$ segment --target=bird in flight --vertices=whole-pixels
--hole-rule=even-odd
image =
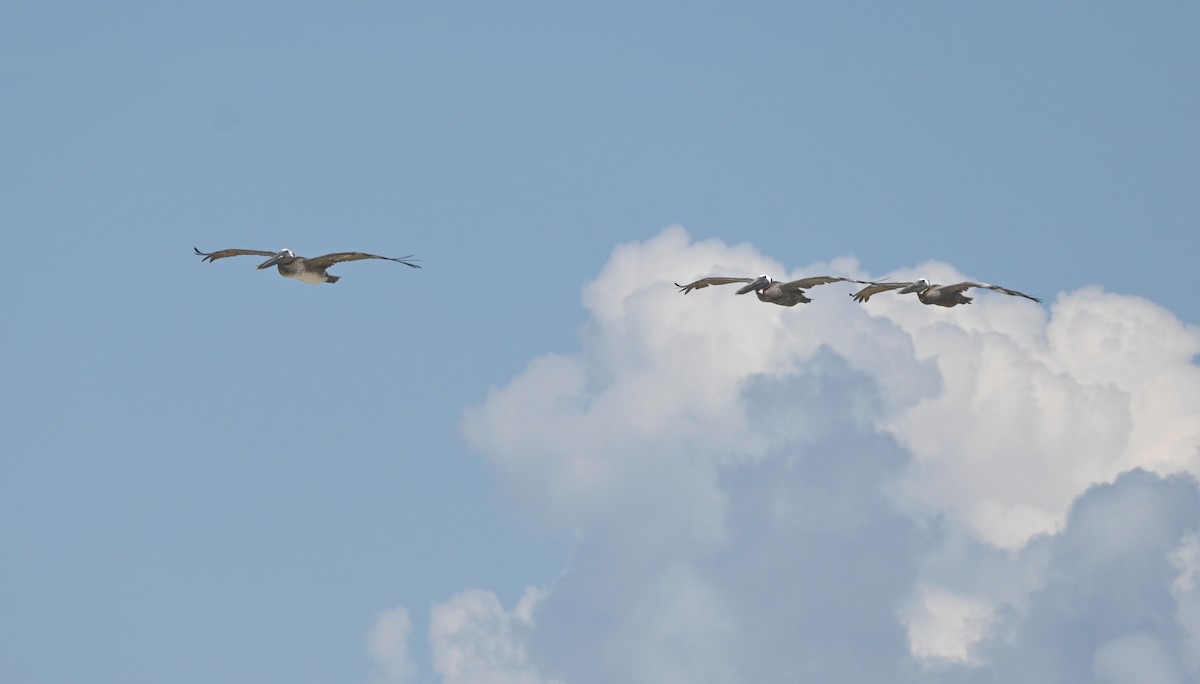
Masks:
[[[834,276],[816,276],[788,282],[776,281],[764,274],[756,278],[742,277],[712,277],[701,279],[685,285],[675,284],[683,294],[712,285],[722,285],[734,283],[748,283],[736,292],[737,296],[754,291],[760,301],[790,307],[800,303],[808,303],[812,301],[803,291],[818,285],[836,282],[852,282],[866,284],[868,282]]]
[[[421,268],[416,264],[411,262],[413,255],[397,258],[387,257],[359,252],[345,252],[333,253],[311,258],[307,258],[295,255],[290,249],[285,248],[277,252],[258,250],[236,249],[227,249],[209,253],[202,252],[194,247],[195,254],[203,257],[202,261],[209,262],[234,256],[249,255],[266,256],[270,258],[258,265],[256,269],[262,269],[277,265],[278,272],[283,276],[296,279],[309,284],[336,283],[341,277],[328,274],[326,270],[337,263],[370,259],[379,259],[397,262],[413,268]]]
[[[974,299],[963,294],[965,290],[972,288],[988,289],[1012,296],[1019,296],[1039,303],[1042,299],[996,285],[970,281],[949,285],[931,284],[929,280],[923,278],[913,282],[872,282],[868,286],[851,295],[857,302],[867,302],[872,295],[891,290],[900,290],[897,294],[916,293],[922,304],[951,307],[961,304],[969,304]]]

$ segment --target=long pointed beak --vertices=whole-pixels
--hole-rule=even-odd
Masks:
[[[899,290],[898,294],[902,294],[909,293],[918,292],[925,289],[925,284],[920,282],[916,282],[912,284],[900,290]]]
[[[284,252],[280,252],[272,257],[266,261],[257,266],[257,269],[263,269],[277,264],[281,262],[286,256]]]
[[[760,277],[738,290],[736,294],[741,295],[764,288],[769,284],[769,280],[764,276],[760,276]]]

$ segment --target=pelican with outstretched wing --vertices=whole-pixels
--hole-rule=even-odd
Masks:
[[[872,295],[891,290],[899,290],[898,294],[915,293],[923,304],[947,307],[971,303],[973,298],[962,294],[966,290],[972,288],[988,289],[1012,296],[1017,296],[1041,303],[1041,299],[1020,292],[995,285],[971,281],[967,281],[949,285],[941,285],[931,284],[929,280],[923,278],[917,281],[907,282],[872,282],[868,286],[851,295],[857,302],[867,302]]]
[[[760,301],[790,307],[800,303],[808,303],[812,300],[806,296],[804,290],[819,285],[837,282],[853,282],[866,284],[866,282],[835,276],[816,276],[788,282],[775,281],[765,274],[756,278],[742,277],[712,277],[701,279],[685,285],[675,284],[682,293],[686,294],[693,290],[700,289],[713,285],[722,285],[736,283],[748,283],[736,292],[737,296],[754,291]]]
[[[239,249],[227,249],[205,254],[194,247],[195,254],[203,257],[202,261],[209,262],[230,257],[244,255],[266,256],[270,258],[258,265],[256,269],[262,269],[277,265],[278,272],[283,276],[296,279],[309,284],[336,283],[341,277],[328,274],[326,269],[338,263],[368,259],[379,259],[397,262],[413,268],[421,268],[416,264],[411,262],[413,255],[397,258],[380,256],[359,252],[346,252],[334,253],[312,258],[299,257],[289,249],[285,248],[277,252],[270,251]]]

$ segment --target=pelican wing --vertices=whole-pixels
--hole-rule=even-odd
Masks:
[[[901,289],[913,284],[911,280],[910,282],[872,282],[866,287],[850,295],[858,302],[864,302],[868,301],[870,297],[876,294],[887,291]]]
[[[713,285],[722,285],[734,283],[750,283],[755,281],[755,278],[735,277],[710,277],[695,281],[686,285],[674,284],[679,288],[682,293],[686,294],[695,289],[701,289]]]
[[[321,269],[327,268],[337,263],[369,259],[378,259],[394,261],[408,266],[414,268],[421,268],[420,266],[409,261],[415,255],[410,255],[399,258],[394,258],[375,255],[359,252],[343,252],[327,254],[317,257],[305,259],[308,264]]]
[[[870,284],[865,281],[861,281],[842,277],[830,276],[815,276],[813,277],[805,278],[781,284],[780,287],[785,290],[804,290],[819,285],[837,282],[853,282],[865,284]]]
[[[274,256],[278,252],[272,251],[237,249],[227,249],[218,251],[211,253],[204,253],[194,247],[195,254],[203,257],[202,261],[207,262],[215,261],[221,259],[236,256],[245,255]]]
[[[981,288],[996,291],[1007,295],[1023,297],[1040,303],[1040,299],[1020,292],[995,285],[984,283],[970,281],[967,281],[945,286],[939,286],[943,289],[961,292],[971,288]]]

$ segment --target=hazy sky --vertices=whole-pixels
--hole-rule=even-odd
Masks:
[[[1200,8],[1193,3],[366,3],[32,3],[0,5],[0,219],[7,252],[0,396],[0,680],[19,682],[795,682],[1188,682],[1200,678],[1200,310],[1193,293],[1200,242]],[[813,288],[814,303],[785,310],[717,287],[680,296],[672,281],[766,272],[778,278],[814,275],[986,280],[1042,297],[1044,305],[980,290],[974,305],[944,310],[888,293],[856,305],[844,283]],[[291,248],[303,256],[350,250],[421,258],[419,272],[386,261],[340,264],[337,285],[310,286],[256,269],[254,256],[202,264],[190,250]]]

